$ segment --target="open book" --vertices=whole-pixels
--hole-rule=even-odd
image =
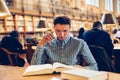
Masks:
[[[61,72],[61,78],[71,80],[107,80],[107,72],[97,71],[85,69],[82,69],[78,68],[80,69],[75,68],[77,69],[66,70]]]
[[[23,76],[34,75],[47,74],[52,74],[54,72],[60,72],[64,70],[73,69],[74,67],[73,66],[69,66],[61,63],[56,62],[53,64],[49,64],[35,65],[31,65],[27,67],[23,74]]]

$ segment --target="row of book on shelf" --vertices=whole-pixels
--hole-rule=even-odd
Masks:
[[[23,76],[29,76],[42,75],[47,74],[60,73],[61,77],[61,78],[71,80],[107,80],[108,78],[108,73],[103,71],[99,71],[91,70],[83,68],[77,68],[73,66],[70,66],[56,62],[52,65],[52,64],[33,65],[29,65],[31,66],[27,67],[23,74]]]

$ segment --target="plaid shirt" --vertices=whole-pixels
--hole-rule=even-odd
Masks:
[[[97,70],[98,68],[97,69],[97,64],[90,51],[85,41],[81,39],[79,39],[72,37],[69,35],[68,36],[64,41],[61,41],[58,39],[57,38],[53,40],[47,44],[46,44],[42,47],[38,46],[33,55],[32,62],[31,60],[31,65],[44,64],[49,63],[53,64],[54,62],[58,62],[69,65],[79,65],[81,61],[80,57],[82,56],[85,60],[87,62],[88,66],[86,66],[86,68],[93,69],[93,70]]]

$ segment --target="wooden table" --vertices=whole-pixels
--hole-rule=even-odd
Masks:
[[[23,77],[22,75],[25,69],[26,68],[21,67],[17,67],[5,66],[1,66],[0,64],[0,80],[61,80],[60,77],[60,75],[56,74],[47,75],[35,76],[31,76]]]
[[[8,66],[4,66],[0,65],[0,80],[63,80],[61,79],[60,79],[60,75],[58,74],[44,75],[35,76],[31,76],[23,77],[22,75],[25,69],[26,68],[20,67],[16,67]],[[108,77],[109,79],[107,80],[120,80],[120,74],[112,73],[107,73],[109,74]]]
[[[114,73],[110,73],[109,71],[108,76],[108,80],[120,80],[120,74]]]

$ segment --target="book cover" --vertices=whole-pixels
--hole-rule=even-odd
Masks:
[[[61,77],[64,79],[77,80],[107,80],[107,72],[97,71],[85,69],[74,69],[70,70],[66,70],[61,72]]]

